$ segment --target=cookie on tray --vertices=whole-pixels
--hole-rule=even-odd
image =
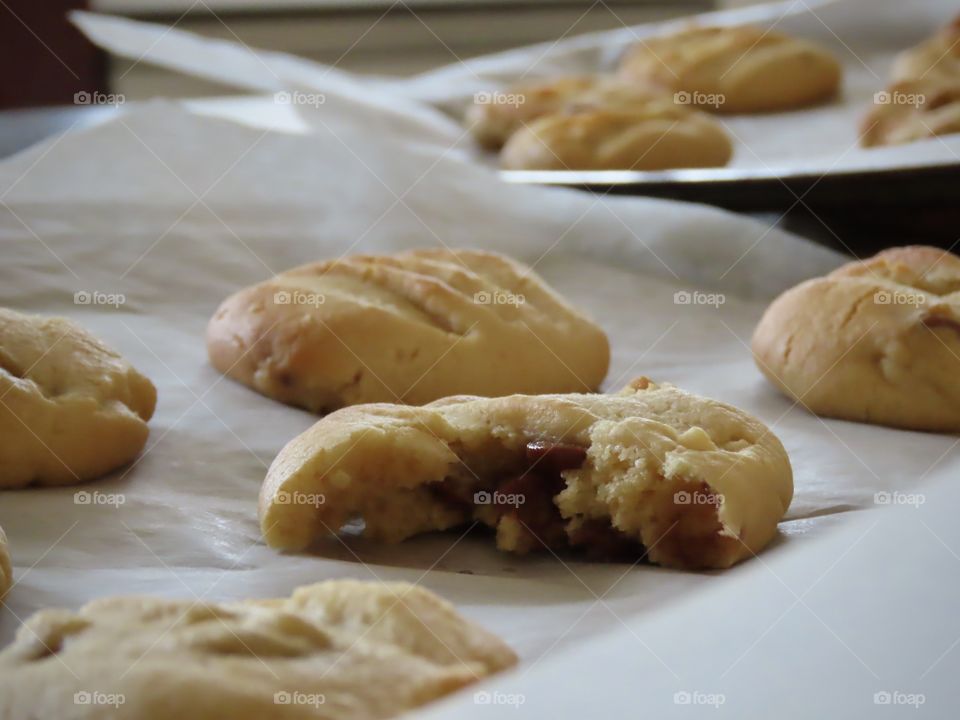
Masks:
[[[67,717],[77,720],[112,717],[148,719],[188,718],[192,720],[309,718],[380,719],[403,714],[516,664],[516,654],[500,639],[460,616],[451,605],[425,589],[405,583],[335,580],[299,588],[288,598],[228,603],[136,597],[105,598],[90,603],[78,611],[45,609],[27,620],[12,644],[0,653],[0,695],[5,720]]]
[[[504,91],[478,93],[466,114],[466,124],[479,144],[490,150],[499,150],[513,133],[539,118],[566,110],[574,106],[590,105],[613,109],[641,105],[662,94],[621,80],[611,75],[565,75],[552,78],[523,81],[507,87]]]
[[[297,267],[237,293],[222,304],[208,325],[207,348],[213,367],[274,400],[325,413],[352,404],[375,402],[423,403],[453,394],[495,395],[595,390],[606,376],[610,351],[604,331],[554,292],[530,268],[503,255],[476,250],[419,249],[388,255],[357,255]]]
[[[924,80],[909,80],[896,83],[884,91],[876,94],[874,107],[864,118],[861,125],[861,144],[866,147],[903,144],[916,141],[960,132],[960,74],[953,80],[932,77]]]
[[[729,114],[771,112],[808,107],[833,98],[838,92],[842,77],[841,65],[832,53],[816,44],[774,31],[752,26],[704,26],[694,25],[666,35],[642,39],[631,47],[621,60],[620,76],[643,87],[672,91],[678,99],[713,112]]]
[[[679,568],[725,568],[761,550],[772,538],[792,498],[792,466],[779,440],[758,420],[732,406],[639,378],[617,394],[518,395],[499,398],[453,397],[423,407],[377,404],[344,409],[321,420],[282,449],[268,471],[260,495],[260,522],[267,544],[280,549],[301,550],[359,518],[368,537],[392,544],[421,533],[479,523],[495,529],[497,547],[507,552],[578,551],[590,558],[653,562]]]
[[[895,59],[892,71],[893,81],[928,80],[960,81],[960,15],[950,23],[942,28],[930,38],[914,47],[904,51]]]
[[[649,171],[676,168],[718,167],[727,164],[733,152],[731,141],[722,126],[707,114],[663,100],[657,100],[629,109],[581,108],[541,117],[513,134],[501,151],[500,159],[502,168],[514,170],[626,170]]]
[[[115,352],[72,321],[63,318],[35,316],[0,308],[0,489],[39,485],[66,485],[96,478],[132,461],[144,447],[148,434],[147,422],[153,415],[157,393],[152,383]]]
[[[758,367],[778,389],[814,413],[823,416],[916,430],[955,432],[960,430],[960,278],[960,257],[938,248],[913,246],[889,249],[867,260],[850,262],[824,277],[809,280],[783,293],[768,308],[755,331],[752,344]]]

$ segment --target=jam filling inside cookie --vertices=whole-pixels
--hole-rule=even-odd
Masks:
[[[567,486],[562,472],[582,468],[588,454],[584,447],[567,443],[538,440],[526,443],[522,459],[506,468],[500,467],[493,478],[473,475],[450,478],[432,488],[434,495],[445,502],[461,508],[469,515],[502,532],[510,532],[514,551],[576,550],[592,560],[635,561],[645,556],[646,550],[642,543],[613,528],[608,520],[563,517],[554,500]]]

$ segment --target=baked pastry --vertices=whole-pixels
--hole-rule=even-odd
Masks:
[[[659,564],[684,568],[723,568],[759,550],[769,542],[793,495],[790,461],[778,439],[758,421],[737,408],[638,378],[618,394],[518,395],[500,398],[452,397],[419,408],[379,403],[344,409],[325,418],[289,443],[272,463],[261,491],[259,512],[262,531],[269,546],[297,551],[361,518],[365,536],[394,544],[419,533],[479,522],[495,529],[498,549],[511,552],[580,550],[591,558],[637,560],[646,557]]]
[[[935,35],[913,48],[908,49],[897,56],[892,69],[892,80],[897,81],[920,80],[933,80],[960,81],[960,15],[949,24],[940,29]]]
[[[0,529],[0,600],[12,586],[13,578],[13,572],[8,547],[7,538],[1,526]]]
[[[423,588],[408,584],[336,580],[299,588],[289,598],[219,604],[140,597],[108,598],[94,601],[78,611],[44,610],[31,617],[0,656],[0,695],[4,720],[69,717],[75,720],[111,717],[150,719],[188,718],[192,720],[309,718],[378,719],[402,714],[515,664],[516,656],[502,641],[460,616],[451,605]]]
[[[31,485],[61,485],[75,483],[101,476],[133,460],[143,448],[148,435],[147,421],[153,416],[157,393],[152,383],[125,360],[78,325],[66,319],[35,316],[0,308],[0,489]]]
[[[768,307],[753,336],[753,351],[759,368],[781,391],[818,415],[916,430],[951,432],[960,430],[960,308],[960,257],[936,248],[916,246],[889,249],[867,260],[848,263],[825,277],[811,279],[785,292]]]
[[[671,34],[644,39],[630,48],[621,60],[620,76],[641,85],[675,93],[679,102],[700,106],[712,112],[732,114],[780,111],[810,106],[832,98],[839,89],[842,73],[840,64],[830,52],[810,42],[753,26],[691,26]]]
[[[554,78],[520,82],[501,92],[478,93],[466,114],[466,123],[474,137],[484,148],[498,151],[511,135],[525,125],[541,117],[563,111],[574,106],[597,106],[607,108],[624,108],[640,105],[662,94],[621,80],[614,76],[596,75],[567,75]]]
[[[861,144],[865,146],[896,145],[948,134],[960,132],[960,74],[954,79],[932,78],[899,82],[876,96],[874,108],[863,119],[861,130]]]
[[[210,322],[206,336],[210,360],[216,369],[276,400],[321,413],[356,403],[385,401],[419,404],[452,394],[502,395],[517,392],[538,393],[596,389],[605,377],[609,362],[609,346],[604,332],[560,298],[531,269],[503,255],[473,250],[419,249],[388,255],[359,255],[301,266],[233,295],[223,303]]]
[[[501,151],[501,166],[506,169],[569,170],[659,170],[673,168],[714,167],[726,165],[732,154],[732,146],[724,129],[705,113],[675,105],[669,101],[660,100],[630,109],[583,108],[542,117],[514,133]]]

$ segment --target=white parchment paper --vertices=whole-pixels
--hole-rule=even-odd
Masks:
[[[745,593],[757,592],[753,572],[782,558],[799,558],[856,510],[874,510],[877,491],[921,492],[931,480],[947,481],[959,469],[954,437],[897,431],[812,417],[775,392],[753,366],[748,347],[751,331],[770,298],[801,279],[828,271],[844,258],[771,227],[708,207],[646,199],[598,196],[566,190],[508,186],[456,145],[460,128],[443,114],[413,100],[362,90],[349,78],[334,72],[310,86],[326,97],[318,107],[297,107],[298,118],[264,112],[248,123],[227,119],[237,108],[206,106],[202,115],[179,104],[157,102],[134,108],[112,123],[62,136],[0,164],[0,304],[23,310],[71,316],[120,350],[158,385],[159,403],[146,452],[132,467],[80,488],[0,492],[0,522],[10,538],[17,583],[0,612],[0,641],[9,640],[22,619],[41,606],[75,606],[100,595],[139,593],[214,600],[282,595],[297,585],[338,576],[417,581],[445,596],[514,645],[523,658],[522,674],[554,658],[574,660],[583,641],[624,634],[638,621],[681,622],[688,601],[742,580]],[[444,533],[387,548],[359,540],[331,541],[318,554],[282,555],[262,545],[256,520],[256,497],[267,466],[283,444],[316,420],[221,378],[207,365],[202,335],[208,318],[226,294],[293,265],[342,253],[440,245],[483,247],[510,253],[530,264],[607,329],[614,348],[608,390],[640,373],[739,405],[771,425],[792,455],[797,491],[780,539],[759,558],[720,575],[681,573],[654,568],[562,562],[554,557],[511,558],[495,553],[488,538]],[[125,296],[118,306],[74,303],[77,291]],[[676,292],[720,293],[718,304],[677,305]],[[224,47],[191,40],[214,55]]]

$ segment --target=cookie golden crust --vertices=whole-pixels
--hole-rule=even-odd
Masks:
[[[892,71],[892,80],[897,81],[925,80],[960,81],[960,15],[949,24],[945,26],[929,39],[903,52],[895,59]]]
[[[597,106],[611,109],[631,107],[644,104],[661,93],[625,82],[613,76],[593,75],[569,75],[548,79],[517,83],[500,92],[480,93],[466,113],[466,123],[477,142],[489,150],[499,150],[513,133],[540,117],[564,111],[574,106]]]
[[[65,485],[93,479],[132,461],[142,449],[148,436],[147,422],[152,416],[156,402],[156,389],[123,358],[70,320],[28,315],[0,308],[0,488],[15,488],[30,485]]]
[[[501,152],[501,166],[507,169],[567,170],[660,170],[674,168],[715,167],[726,165],[732,154],[732,145],[722,126],[706,114],[659,99],[629,110],[616,110],[589,108],[545,116],[520,129],[509,139]]]
[[[622,58],[620,76],[641,85],[683,94],[688,101],[712,112],[732,114],[782,111],[810,106],[831,99],[839,91],[842,75],[841,65],[833,55],[817,45],[776,32],[751,26],[721,27],[693,26],[669,35],[645,39],[633,46]]]
[[[268,545],[298,551],[360,517],[365,523],[364,535],[385,542],[398,542],[417,534],[477,522],[495,528],[498,548],[513,552],[581,550],[589,557],[635,561],[646,555],[653,562],[680,568],[723,568],[760,550],[770,541],[793,496],[790,461],[778,439],[757,420],[733,407],[639,378],[620,393],[518,396],[489,399],[472,397],[447,398],[420,408],[383,404],[347,408],[329,416],[289,443],[271,465],[260,495],[260,524]]]
[[[1,527],[0,530],[0,600],[12,586],[13,578],[13,573],[6,535]]]
[[[960,132],[960,73],[952,80],[934,77],[922,80],[913,80],[896,83],[878,96],[881,101],[863,119],[861,129],[861,144],[865,146],[895,145]]]
[[[916,430],[951,432],[960,431],[960,385],[957,381],[960,359],[960,258],[937,248],[916,246],[891,249],[865,261],[849,263],[825,277],[810,280],[784,293],[768,308],[753,336],[753,351],[759,368],[778,389],[818,415]]]
[[[211,363],[220,371],[273,399],[321,413],[364,402],[401,402],[419,405],[452,394],[494,395],[593,390],[604,380],[609,364],[609,344],[603,331],[560,298],[529,268],[504,256],[475,250],[422,250],[386,255],[361,255],[298,267],[233,295],[222,304],[208,326],[207,343]]]
[[[451,605],[425,589],[404,583],[379,583],[342,580],[301,587],[288,598],[225,604],[130,597],[96,600],[76,612],[48,609],[29,618],[13,643],[0,654],[0,694],[5,720],[70,717],[76,719],[118,717],[146,720],[183,717],[192,720],[282,718],[376,719],[397,716],[515,664],[517,657],[502,641],[460,616]]]

